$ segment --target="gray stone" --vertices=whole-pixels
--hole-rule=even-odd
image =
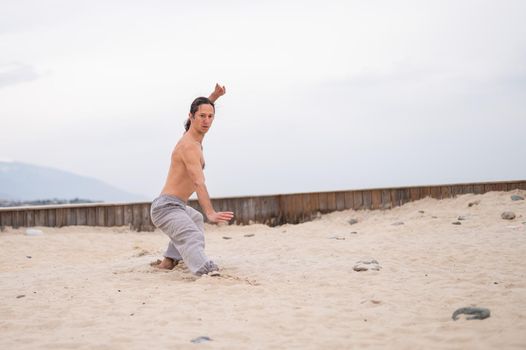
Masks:
[[[422,213],[426,213],[422,210],[419,210],[418,212],[424,214]]]
[[[490,317],[490,310],[486,308],[472,307],[464,307],[458,309],[453,313],[452,318],[454,321],[458,320],[458,316],[461,314],[474,315],[470,317],[467,317],[467,320],[472,320],[477,319],[481,320]]]
[[[480,200],[475,200],[477,201],[470,202],[468,205],[468,207],[472,207],[472,206],[480,204]]]
[[[461,225],[461,222],[460,221],[456,221],[456,222],[451,223],[454,225]]]
[[[209,341],[213,341],[212,340],[210,337],[206,336],[199,336],[199,337],[192,339],[191,342],[197,344]]]
[[[457,219],[457,220],[462,221],[462,220],[466,220],[466,217],[464,216],[459,216]]]
[[[351,225],[358,223],[358,220],[353,218],[353,219],[348,220],[348,223]]]
[[[328,238],[330,239],[341,240],[345,240],[345,237],[337,236],[332,236]]]
[[[512,195],[511,198],[512,202],[513,201],[525,200],[523,199],[525,198],[519,195]]]
[[[353,270],[358,272],[371,270],[375,271],[379,271],[381,268],[377,260],[373,259],[366,259],[368,260],[363,260],[359,261],[354,265]]]
[[[501,218],[507,220],[512,220],[516,217],[515,213],[514,213],[510,211],[506,211],[501,214]]]
[[[244,237],[253,237],[256,235],[254,234],[245,234]]]
[[[226,240],[232,239],[232,237],[226,236],[221,237]]]

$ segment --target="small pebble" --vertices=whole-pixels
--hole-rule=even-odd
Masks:
[[[244,237],[251,237],[255,236],[255,234],[245,234]]]
[[[396,222],[391,225],[395,226],[404,225],[404,222],[400,221],[398,222]]]
[[[510,211],[506,211],[501,214],[501,218],[507,220],[512,220],[516,217],[515,213],[514,213]]]
[[[432,218],[436,218],[435,219],[439,217],[435,216],[432,216]]]
[[[131,313],[130,316],[134,316],[134,313]]]
[[[31,259],[33,257],[31,256],[26,256],[26,258]]]
[[[460,216],[456,219],[460,221],[462,220],[466,220],[466,217],[464,216]]]
[[[468,319],[466,320],[476,320],[474,319],[482,320],[486,318],[490,317],[490,310],[486,308],[472,307],[464,307],[458,309],[453,313],[452,318],[452,319],[456,321],[459,317],[459,315],[463,314],[468,315],[474,315],[466,318]]]
[[[232,237],[226,236],[221,237],[226,240],[232,239]]]
[[[422,210],[417,211],[420,213],[426,213]]]
[[[523,197],[519,195],[512,195],[511,198],[512,201],[524,200],[524,197]]]
[[[25,297],[25,295],[19,295],[15,298],[19,299]]]
[[[351,225],[358,223],[358,220],[353,218],[353,219],[348,220],[348,223]]]
[[[468,207],[472,207],[472,206],[480,204],[480,200],[476,200],[476,201],[468,203]]]
[[[195,338],[191,340],[191,342],[197,344],[209,341],[213,341],[212,340],[210,337],[206,336],[202,336]]]
[[[358,272],[371,270],[378,271],[382,268],[381,267],[376,259],[369,259],[368,260],[364,260],[358,261],[354,267],[353,266],[353,270]]]
[[[461,225],[461,222],[460,221],[456,221],[456,222],[451,223],[454,225]]]
[[[357,231],[353,231],[351,232],[349,233],[351,234],[357,234]]]
[[[332,236],[330,237],[329,238],[329,239],[344,240],[345,240],[345,237],[337,236]]]

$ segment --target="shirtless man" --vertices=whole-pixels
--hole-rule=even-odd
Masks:
[[[189,198],[196,191],[199,203],[209,222],[213,223],[228,222],[233,218],[233,212],[216,212],[213,207],[206,187],[203,171],[205,165],[202,152],[202,142],[205,135],[213,123],[215,112],[214,102],[221,96],[225,94],[226,89],[216,84],[215,90],[209,98],[201,97],[195,99],[191,106],[188,120],[185,125],[186,132],[178,142],[172,152],[170,167],[165,185],[160,194],[152,203],[151,210],[152,223],[169,236],[170,240],[164,259],[157,267],[165,269],[173,269],[182,259],[193,274],[200,275],[218,271],[218,266],[205,255],[204,226],[203,215],[186,204]]]

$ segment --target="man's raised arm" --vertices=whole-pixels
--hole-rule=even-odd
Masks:
[[[216,83],[214,91],[212,92],[208,98],[214,103],[219,97],[223,96],[226,92],[226,87],[224,86],[220,86],[220,85]]]

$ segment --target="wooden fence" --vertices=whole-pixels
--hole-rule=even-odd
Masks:
[[[362,210],[387,209],[427,197],[440,199],[468,193],[480,194],[491,191],[508,191],[516,189],[526,190],[526,180],[517,181],[474,183],[442,185],[352,190],[346,191],[305,193],[211,199],[214,207],[217,211],[232,211],[236,214],[232,224],[262,223],[272,226],[288,223],[295,224],[311,220],[319,214],[348,209]],[[0,227],[9,226],[13,228],[39,226],[59,227],[73,225],[104,226],[127,226],[136,231],[153,231],[154,227],[150,218],[150,201],[141,203],[94,203],[70,205],[60,205],[0,208]],[[199,204],[193,199],[188,205],[200,210]]]

